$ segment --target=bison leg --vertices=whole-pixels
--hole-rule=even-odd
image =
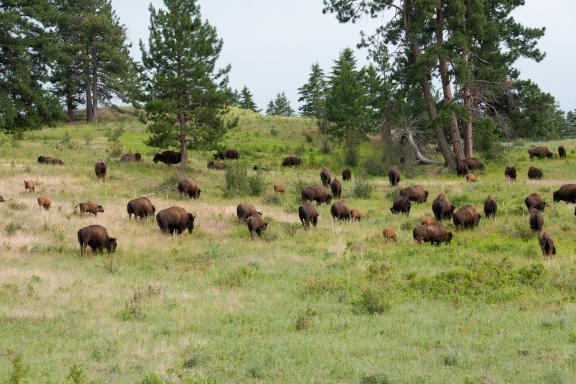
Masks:
[[[80,247],[81,255],[82,258],[85,254],[87,246],[88,245],[84,243],[80,243]]]

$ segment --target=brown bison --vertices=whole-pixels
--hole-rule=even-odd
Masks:
[[[544,146],[539,146],[529,149],[528,152],[531,160],[535,157],[541,159],[545,157],[548,158],[552,158],[553,156],[552,152],[550,151],[548,147]]]
[[[497,201],[493,198],[490,196],[488,196],[484,203],[484,212],[486,217],[492,217],[492,218],[496,217],[498,205],[497,207]]]
[[[259,236],[261,236],[263,231],[267,229],[268,225],[268,223],[264,222],[264,221],[261,214],[259,213],[255,213],[250,216],[246,221],[249,232],[250,232],[251,238],[254,238],[255,233]]]
[[[143,220],[150,216],[154,216],[156,210],[155,207],[147,197],[140,197],[130,201],[127,205],[127,211],[129,215],[129,219],[131,220],[133,214],[135,218]]]
[[[351,213],[345,201],[339,200],[341,201],[336,201],[331,207],[331,214],[334,220],[342,221],[351,219]]]
[[[428,215],[426,215],[422,217],[421,222],[420,224],[422,225],[435,223],[437,221],[434,218]]]
[[[142,157],[140,153],[134,153],[129,152],[129,153],[122,155],[120,159],[121,162],[138,162],[142,160]]]
[[[390,227],[386,227],[383,231],[383,234],[385,242],[388,242],[393,240],[395,241],[397,240],[397,236],[395,231],[394,229]]]
[[[399,184],[401,178],[400,171],[397,166],[393,166],[389,171],[388,173],[389,181],[392,186],[395,186]]]
[[[286,187],[284,184],[278,183],[279,184],[274,184],[273,188],[276,193],[285,193]]]
[[[363,217],[362,213],[358,210],[356,209],[352,209],[350,212],[350,217],[352,221],[361,221],[362,217]]]
[[[27,191],[34,193],[35,191],[35,187],[36,183],[33,181],[29,180],[25,180],[24,183],[24,187],[26,192]]]
[[[78,239],[80,246],[81,256],[84,256],[87,247],[89,246],[94,252],[99,251],[101,254],[105,248],[110,253],[114,253],[117,248],[117,240],[108,236],[107,229],[99,225],[92,225],[80,229],[78,232]]]
[[[263,215],[262,214],[262,213],[256,210],[256,208],[250,203],[245,202],[240,204],[237,207],[237,217],[239,222],[246,222],[247,219],[251,216],[255,214]]]
[[[196,216],[191,213],[189,213],[183,208],[175,206],[161,211],[156,215],[156,220],[159,227],[163,233],[176,234],[174,233],[181,234],[187,229],[189,233],[192,233]]]
[[[405,196],[412,201],[418,203],[423,203],[427,201],[429,192],[425,191],[423,187],[419,185],[411,186],[400,190],[400,195]]]
[[[432,224],[427,224],[418,226],[413,229],[413,237],[416,243],[420,244],[423,242],[428,242],[433,245],[435,244],[438,246],[442,243],[450,243],[452,239],[452,233],[447,230],[442,224],[438,223],[434,223]]]
[[[454,212],[453,217],[453,221],[457,229],[469,229],[474,228],[478,226],[481,218],[481,215],[476,212],[475,208],[470,205],[465,205]]]
[[[562,186],[559,190],[554,192],[553,195],[553,201],[556,202],[560,201],[564,201],[568,203],[576,203],[576,184],[567,184]]]
[[[98,180],[101,181],[100,180],[105,183],[106,181],[107,169],[106,165],[102,160],[98,160],[95,165],[95,173],[97,177]]]
[[[180,196],[183,197],[187,196],[190,198],[199,199],[201,192],[201,190],[196,182],[190,179],[184,179],[179,181],[177,188],[180,193]]]
[[[530,167],[528,173],[529,180],[530,179],[540,179],[543,177],[543,173],[542,170],[535,167]]]
[[[306,188],[301,192],[301,196],[303,201],[315,201],[319,205],[323,203],[330,204],[333,196],[329,193],[327,193],[324,187],[320,186],[311,186]]]
[[[47,196],[39,196],[37,200],[39,207],[46,209],[44,210],[49,210],[51,207],[51,203],[52,203],[51,199]]]
[[[208,162],[207,167],[208,169],[219,170],[224,170],[227,168],[226,164],[220,162],[216,162],[212,160]]]
[[[466,176],[466,180],[469,182],[476,182],[477,180],[477,176],[472,173],[468,173]]]
[[[441,192],[432,203],[432,210],[434,214],[435,218],[437,222],[441,222],[443,220],[449,220],[452,216],[456,207],[450,203],[446,194]]]
[[[317,226],[319,214],[316,208],[312,203],[306,203],[298,208],[299,216],[300,220],[305,230],[309,229],[311,223],[315,227]]]
[[[484,169],[484,166],[478,159],[474,158],[467,158],[462,160],[465,163],[469,170],[480,170]]]
[[[345,168],[342,172],[342,177],[343,181],[350,181],[352,176],[351,170],[349,168]]]
[[[461,161],[457,163],[456,170],[458,176],[462,176],[463,177],[467,175],[469,171],[469,169],[467,165],[464,161]]]
[[[331,190],[334,197],[341,197],[342,191],[342,186],[340,182],[335,178],[331,180],[330,186]]]
[[[562,145],[561,144],[558,148],[559,157],[562,158],[566,158],[566,150],[564,146]]]
[[[214,159],[217,160],[219,159],[222,160],[228,159],[237,160],[241,157],[239,151],[231,149],[227,149],[225,150],[221,150],[214,154]]]
[[[556,255],[556,249],[555,244],[553,239],[549,233],[545,231],[541,231],[538,237],[540,247],[542,251],[545,256],[551,256]]]
[[[517,173],[515,167],[506,167],[505,172],[505,177],[510,179],[510,181],[516,181],[517,175]]]
[[[392,214],[404,214],[409,215],[411,208],[411,200],[406,197],[401,195],[397,195],[394,200],[392,208],[390,210]]]
[[[533,193],[525,198],[525,204],[529,212],[532,208],[538,209],[540,211],[544,211],[546,206],[548,205],[543,199],[541,195],[537,193]]]
[[[324,187],[328,187],[330,185],[331,181],[331,175],[329,170],[327,170],[329,169],[325,167],[321,169],[320,176],[322,184]]]
[[[544,224],[544,218],[542,214],[538,210],[533,208],[534,209],[530,209],[530,216],[529,221],[530,229],[533,231],[537,232],[541,232]]]
[[[86,213],[90,214],[94,214],[94,216],[97,216],[97,213],[104,213],[104,209],[102,205],[97,204],[92,201],[86,201],[80,203],[73,208],[75,208],[79,207],[80,211],[80,215],[82,216]]]
[[[64,163],[62,160],[49,156],[39,156],[37,160],[39,162],[37,163],[52,165],[64,165]]]
[[[293,156],[289,156],[285,158],[284,157],[282,164],[283,167],[295,167],[300,166],[302,161],[301,160],[300,158]]]
[[[156,163],[161,162],[168,165],[171,165],[180,163],[181,159],[181,154],[180,152],[170,151],[163,151],[163,152],[155,154],[153,158],[153,162]]]

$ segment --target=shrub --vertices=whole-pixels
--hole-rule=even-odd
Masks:
[[[363,165],[363,167],[367,174],[371,176],[384,176],[387,174],[387,170],[385,164],[381,161],[379,161],[372,159],[366,161]]]
[[[10,363],[12,370],[8,379],[7,384],[16,384],[25,383],[25,379],[26,369],[23,362],[22,356],[13,352],[14,351],[8,351]]]
[[[314,317],[315,317],[319,314],[316,310],[309,308],[308,308],[304,311],[299,313],[297,317],[295,327],[296,331],[302,331],[306,329],[310,326],[310,324]]]
[[[391,380],[385,375],[380,374],[376,375],[369,375],[365,376],[360,379],[360,384],[391,384]]]
[[[247,169],[240,164],[235,164],[226,168],[225,177],[224,196],[227,198],[231,198],[237,196],[242,196],[247,195],[248,187],[248,178]]]
[[[232,288],[244,286],[247,282],[254,274],[255,268],[251,264],[247,264],[240,267],[227,273],[221,277],[217,281],[218,285],[227,287]]]
[[[355,185],[353,191],[353,196],[360,199],[370,199],[372,195],[373,190],[373,186],[366,181],[367,180],[362,177],[356,177],[355,180]]]
[[[88,384],[89,382],[82,368],[77,364],[74,364],[70,369],[69,373],[67,377],[67,383],[70,384]]]
[[[384,298],[384,294],[382,290],[378,290],[372,287],[364,288],[359,297],[354,303],[354,312],[361,314],[381,314],[389,311],[392,306],[390,302]]]
[[[5,231],[6,235],[11,236],[23,228],[22,224],[12,222],[7,225],[6,224]]]
[[[8,203],[8,207],[12,210],[16,211],[20,210],[24,210],[27,209],[27,205],[23,203],[20,203],[15,201],[11,201]]]
[[[264,192],[266,187],[264,178],[260,172],[259,172],[254,176],[249,176],[248,179],[249,195],[252,196],[261,196]]]
[[[281,205],[282,201],[281,197],[279,194],[273,193],[275,194],[269,194],[264,196],[262,200],[263,204],[270,205]]]

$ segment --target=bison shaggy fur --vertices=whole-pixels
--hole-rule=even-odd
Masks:
[[[467,166],[469,170],[480,170],[484,169],[484,166],[478,159],[474,158],[467,158],[462,161],[467,165]]]
[[[127,205],[127,212],[129,216],[129,219],[131,219],[133,214],[135,218],[143,220],[150,216],[154,216],[156,210],[155,207],[147,197],[140,197],[130,201]]]
[[[432,210],[434,214],[435,218],[437,222],[441,222],[443,220],[449,220],[452,216],[456,207],[450,203],[446,194],[441,192],[432,203]]]
[[[560,201],[564,201],[568,203],[576,203],[576,184],[567,184],[565,185],[564,185],[558,190],[553,193],[553,201],[556,202]]]
[[[299,218],[305,230],[309,229],[311,223],[315,227],[317,226],[319,214],[316,208],[312,203],[306,203],[300,206],[298,210],[299,214]]]
[[[531,160],[535,157],[540,159],[545,157],[547,158],[551,158],[554,156],[553,155],[549,148],[545,146],[537,146],[528,150],[529,156]]]
[[[530,167],[528,173],[528,178],[531,179],[540,179],[543,177],[543,173],[541,169],[534,167]]]
[[[558,148],[559,157],[562,158],[566,158],[566,150],[564,146],[562,145],[561,144]]]
[[[506,167],[505,172],[505,177],[509,178],[512,181],[516,181],[517,175],[516,168],[514,167]]]
[[[247,221],[246,221],[249,232],[250,232],[251,238],[254,238],[255,233],[256,235],[261,236],[263,231],[267,229],[268,225],[268,223],[264,222],[264,221],[261,214],[260,213],[256,213],[248,217]]]
[[[463,177],[467,175],[469,171],[469,169],[467,165],[464,161],[459,161],[456,167],[456,172],[458,176],[462,176]]]
[[[220,159],[221,160],[229,159],[233,160],[237,160],[241,157],[239,151],[232,149],[228,149],[219,151],[215,154],[214,155],[214,159],[216,160]]]
[[[80,245],[81,256],[84,256],[86,248],[89,246],[94,252],[99,251],[101,254],[105,248],[110,253],[114,253],[117,248],[117,240],[108,236],[107,229],[99,225],[92,225],[80,229],[77,234]]]
[[[389,181],[392,186],[395,186],[399,184],[401,177],[400,170],[395,166],[394,166],[389,170],[388,175]]]
[[[530,212],[529,224],[531,230],[537,232],[541,232],[544,224],[544,218],[540,211],[536,209],[531,209]]]
[[[301,165],[301,159],[295,156],[288,156],[283,159],[282,164],[283,167],[296,167]]]
[[[239,222],[246,222],[247,219],[251,216],[255,214],[259,214],[262,215],[262,213],[257,211],[253,204],[245,202],[240,204],[239,204],[236,211]]]
[[[95,173],[96,175],[98,180],[104,182],[106,181],[107,170],[107,166],[106,165],[102,160],[98,160],[95,165]]]
[[[452,233],[447,230],[442,224],[438,223],[432,223],[418,226],[413,229],[413,237],[415,241],[419,244],[423,242],[428,242],[431,244],[439,246],[441,243],[445,243],[449,244],[452,239]]]
[[[545,231],[541,231],[538,237],[539,242],[542,253],[546,256],[551,256],[556,255],[556,249],[555,244],[553,239],[549,233]]]
[[[153,162],[156,163],[161,162],[168,165],[171,165],[180,163],[181,159],[181,154],[180,152],[170,151],[163,151],[163,152],[155,154],[153,158]]]
[[[393,201],[393,205],[391,209],[390,210],[392,214],[404,214],[409,215],[411,208],[411,201],[407,197],[402,195],[397,195]]]
[[[481,215],[476,212],[475,208],[470,205],[465,205],[457,210],[453,215],[453,221],[457,229],[469,229],[474,228],[478,226],[481,218]]]
[[[484,204],[484,212],[486,217],[492,217],[492,218],[496,217],[498,205],[497,206],[497,201],[493,198],[489,196],[485,201]]]
[[[386,227],[383,231],[383,235],[386,242],[392,241],[392,240],[396,241],[397,237],[396,233],[394,229],[390,227]]]
[[[180,196],[183,197],[187,196],[196,199],[200,198],[201,190],[198,185],[194,180],[188,179],[184,179],[179,181],[177,188],[180,193]]]
[[[429,192],[424,189],[421,185],[414,185],[416,186],[411,186],[400,190],[400,195],[405,196],[412,201],[418,203],[422,203],[426,202],[428,198]]]
[[[351,214],[350,210],[347,205],[345,201],[339,200],[341,201],[336,201],[331,207],[331,214],[334,220],[343,221],[352,219],[351,218]]]
[[[331,190],[334,197],[341,197],[342,191],[342,186],[339,180],[335,178],[331,180],[330,186]]]
[[[525,198],[525,204],[528,210],[529,210],[533,208],[537,209],[540,211],[544,211],[547,204],[544,200],[541,195],[537,193],[533,193]]]
[[[175,206],[161,211],[156,215],[156,220],[159,227],[163,233],[167,233],[174,234],[174,233],[181,234],[187,229],[189,233],[192,233],[196,216],[191,213],[189,213],[183,208]]]
[[[329,193],[327,193],[324,187],[320,186],[310,186],[301,191],[301,196],[303,201],[316,201],[317,204],[321,204],[323,203],[330,204],[333,196]]]
[[[352,177],[352,174],[350,169],[349,168],[345,168],[342,172],[342,177],[343,181],[350,181]]]

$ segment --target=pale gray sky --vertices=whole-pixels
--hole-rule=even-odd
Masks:
[[[306,80],[312,63],[319,62],[327,72],[340,50],[346,47],[355,47],[361,30],[371,29],[378,24],[368,19],[355,25],[338,23],[333,15],[322,15],[322,0],[199,0],[203,17],[216,27],[224,42],[222,62],[233,65],[230,77],[232,87],[239,89],[245,84],[251,89],[260,108],[265,108],[266,104],[280,91],[285,91],[296,110],[297,90]],[[576,0],[547,0],[544,8],[542,0],[526,0],[526,6],[516,13],[517,19],[529,26],[543,26],[547,28],[546,36],[540,42],[540,48],[548,54],[542,63],[523,61],[517,63],[523,78],[530,78],[539,84],[542,89],[553,94],[565,110],[576,109],[576,76],[574,72],[576,65],[576,29],[572,24],[576,16]],[[126,24],[129,37],[133,43],[133,55],[139,57],[138,40],[147,41],[149,19],[148,6],[150,2],[157,8],[163,4],[162,0],[111,0],[122,22]],[[362,63],[366,53],[358,53],[358,57]]]

